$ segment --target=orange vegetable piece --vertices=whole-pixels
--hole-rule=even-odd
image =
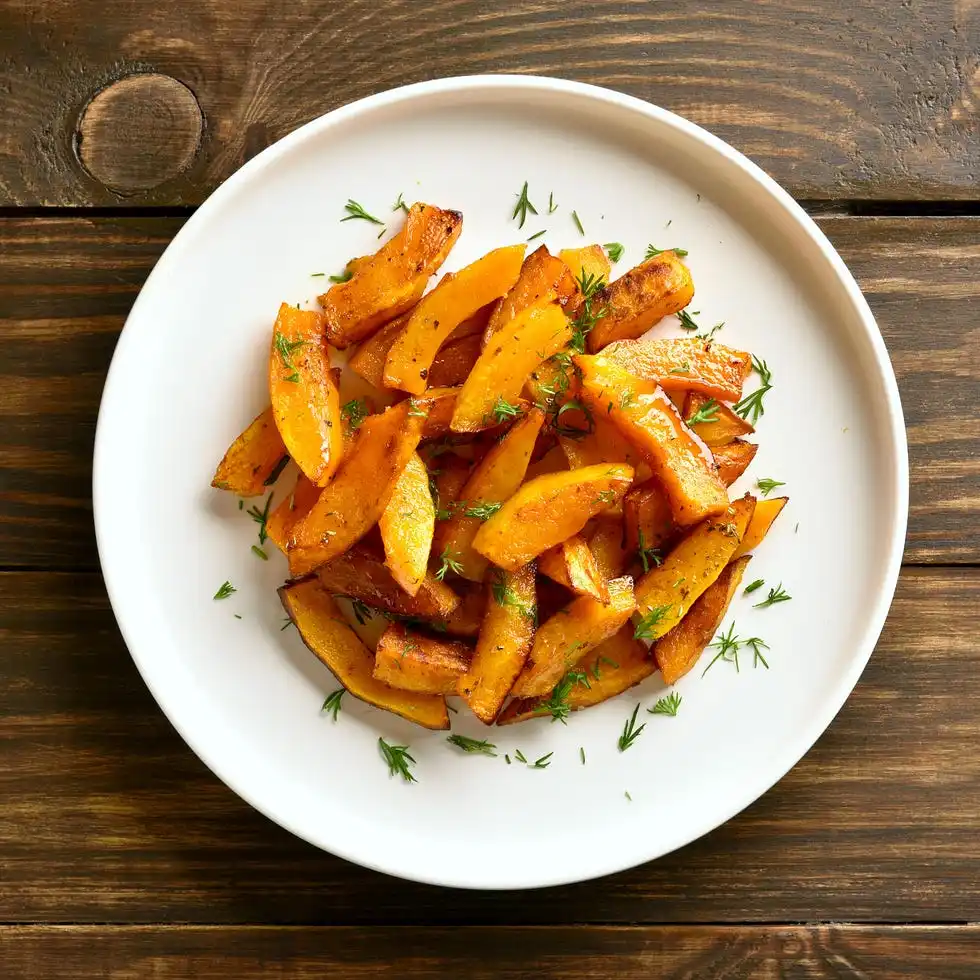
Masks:
[[[384,375],[384,385],[419,395],[427,388],[429,371],[439,349],[459,324],[489,302],[504,294],[517,279],[526,245],[521,244],[496,249],[457,273],[447,274],[430,294],[424,297],[413,312],[403,332],[398,335],[388,354]]]
[[[427,382],[433,386],[457,386],[463,383],[479,357],[482,342],[479,334],[473,334],[458,341],[445,344],[435,356],[428,373]]]
[[[478,718],[486,724],[492,724],[513,684],[523,667],[531,647],[535,628],[536,610],[535,567],[532,563],[514,572],[498,570],[489,584],[486,611],[480,630],[475,653],[468,670],[458,681],[458,692]]]
[[[339,391],[331,373],[328,350],[322,339],[323,321],[319,313],[282,304],[274,327],[269,369],[269,382],[272,407],[277,426],[290,455],[311,481],[318,486],[325,486],[339,465],[343,454],[343,430],[341,425]]]
[[[665,251],[643,262],[594,294],[591,307],[595,311],[606,308],[608,312],[597,323],[588,336],[589,352],[596,352],[613,341],[638,338],[667,315],[674,314],[688,305],[694,294],[694,286],[689,271],[673,251]]]
[[[595,560],[587,543],[581,534],[576,534],[561,544],[543,553],[538,560],[538,567],[540,572],[579,595],[591,596],[601,602],[609,602],[609,594],[605,578],[600,574]]]
[[[616,633],[629,619],[635,608],[632,578],[625,576],[608,582],[609,603],[602,603],[588,596],[580,596],[542,624],[537,630],[529,657],[511,692],[515,698],[524,698],[546,695],[557,685],[568,669],[596,646]]]
[[[646,647],[632,636],[632,627],[626,625],[581,658],[575,666],[586,675],[587,685],[578,681],[571,683],[567,697],[567,705],[571,712],[590,707],[615,697],[652,675],[657,668],[656,662],[650,657]],[[551,697],[538,697],[526,699],[514,699],[496,721],[499,726],[552,715],[545,704]]]
[[[645,639],[654,640],[665,634],[682,620],[692,605],[717,578],[733,556],[749,524],[756,503],[751,494],[733,503],[724,515],[703,521],[692,530],[673,548],[660,565],[652,568],[637,583],[635,592],[640,631]]]
[[[624,463],[634,468],[637,482],[646,482],[650,477],[650,468],[642,454],[616,426],[603,413],[592,411],[591,427],[592,431],[576,438],[561,436],[559,441],[572,469],[605,462],[614,463]],[[572,425],[579,424],[573,420]]]
[[[271,406],[256,417],[228,448],[216,471],[211,484],[215,488],[229,491],[244,497],[260,495],[265,492],[265,484],[287,453],[286,448],[276,426]]]
[[[447,619],[460,607],[461,599],[449,586],[427,573],[415,595],[411,597],[397,584],[379,555],[363,545],[357,545],[318,569],[317,576],[330,593],[360,600],[369,606],[400,615],[429,619]]]
[[[284,607],[306,645],[334,674],[347,691],[357,698],[430,729],[445,730],[450,727],[448,713],[443,697],[395,690],[373,678],[374,657],[347,623],[332,597],[315,578],[280,588],[279,595]]]
[[[575,283],[567,265],[560,259],[550,254],[546,246],[542,245],[524,260],[519,277],[511,289],[495,304],[484,331],[482,347],[487,345],[495,333],[507,327],[519,313],[531,306],[556,301],[563,306],[576,292]]]
[[[306,516],[317,500],[321,491],[304,474],[300,472],[293,491],[279,503],[269,516],[266,525],[267,536],[284,554],[287,550],[289,537],[295,524]]]
[[[607,512],[598,516],[595,520],[593,529],[588,538],[589,547],[599,573],[606,581],[618,577],[623,574],[633,556],[625,543],[624,526],[620,517],[611,515]]]
[[[712,449],[713,458],[719,477],[726,487],[730,487],[747,468],[752,461],[758,449],[758,445],[739,439],[735,439],[726,445]]]
[[[452,429],[457,432],[471,432],[481,429],[484,418],[491,414],[498,401],[515,403],[528,377],[537,365],[566,346],[571,338],[571,328],[567,317],[557,303],[527,307],[511,321],[507,330],[495,335],[492,342],[484,349],[463,385],[452,422]]]
[[[568,266],[574,281],[588,281],[590,277],[608,283],[611,273],[611,267],[610,262],[602,246],[594,244],[576,249],[564,249],[559,252],[559,258]]]
[[[765,498],[757,501],[751,520],[733,557],[737,559],[749,552],[753,551],[764,539],[772,524],[789,501],[787,496],[777,498]]]
[[[477,532],[472,542],[475,549],[499,567],[515,570],[547,550],[579,532],[592,517],[619,501],[629,488],[634,474],[630,466],[601,464],[595,466],[543,475],[524,484]]]
[[[450,554],[460,567],[459,575],[473,581],[482,581],[489,561],[473,548],[473,542],[484,523],[479,516],[467,516],[464,508],[482,505],[499,505],[513,496],[524,478],[538,434],[544,422],[544,412],[534,407],[526,416],[515,423],[500,442],[493,446],[476,466],[459,495],[459,503],[450,518],[439,525],[433,550],[436,555]]]
[[[293,576],[303,575],[343,553],[377,523],[389,502],[397,480],[420,440],[424,417],[409,399],[387,409],[384,413],[367,417],[357,431],[349,452],[332,480],[309,513],[293,530],[289,546],[290,571]]]
[[[684,619],[655,643],[651,651],[666,683],[672,686],[693,667],[720,627],[734,595],[741,581],[750,556],[745,556],[734,560],[723,570],[717,579],[693,604]]]
[[[644,550],[653,549],[660,549],[674,537],[676,529],[672,515],[670,503],[662,489],[655,481],[633,488],[624,499],[624,515],[627,545],[631,550],[639,552],[641,546],[640,537],[642,532],[642,546]]]
[[[356,349],[348,361],[349,368],[377,389],[384,389],[384,366],[390,349],[399,333],[403,331],[404,327],[411,315],[411,309],[383,326],[376,332],[364,340]]]
[[[725,446],[736,438],[754,432],[752,425],[733,412],[727,405],[720,403],[708,406],[708,399],[705,395],[692,391],[686,396],[683,415],[685,421],[691,420],[699,410],[703,410],[709,416],[713,416],[715,420],[698,422],[690,426],[692,431],[710,448]]]
[[[472,648],[458,640],[439,639],[409,630],[401,623],[391,623],[379,639],[375,654],[374,678],[394,688],[426,694],[456,695],[458,681],[466,673],[473,655]]]
[[[402,231],[387,242],[368,262],[358,263],[352,279],[336,284],[318,298],[326,318],[326,335],[332,345],[342,349],[367,337],[384,324],[413,307],[423,293],[430,278],[441,266],[461,233],[463,216],[458,212],[416,202],[411,208]]]
[[[604,413],[643,454],[668,496],[676,523],[688,525],[724,511],[729,504],[726,489],[718,477],[709,451],[681,420],[673,405],[660,388],[651,382],[645,382],[596,357],[577,356],[575,360],[583,374],[581,394],[596,416]]]
[[[428,411],[423,430],[423,439],[430,439],[449,434],[451,421],[461,388],[457,387],[430,387],[423,395],[416,397],[416,402],[427,407]],[[491,416],[485,419],[484,429],[496,428],[513,420],[509,418],[502,422]],[[520,415],[526,414],[529,408],[528,401],[519,398],[514,404]]]
[[[391,497],[379,521],[379,526],[386,556],[386,563],[396,581],[410,596],[417,593],[425,575],[434,532],[435,510],[429,488],[427,469],[417,453],[413,453],[397,480]]]
[[[668,392],[691,390],[717,400],[734,402],[740,399],[744,383],[752,369],[750,353],[730,348],[716,342],[693,338],[634,340],[617,341],[603,348],[600,356],[624,370],[645,380],[657,383]]]

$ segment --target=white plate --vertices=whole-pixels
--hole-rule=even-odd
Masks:
[[[658,857],[713,829],[760,796],[808,750],[850,693],[880,633],[899,571],[907,514],[907,450],[897,387],[879,331],[853,279],[815,224],[761,171],[721,141],[668,112],[611,91],[552,79],[496,76],[444,80],[400,89],[344,107],[302,127],[243,167],[206,202],[175,238],[142,289],[117,348],[103,397],[95,453],[95,511],[100,554],[112,604],[129,649],[157,701],[192,748],[236,792],[275,821],[322,848],[369,867],[421,881],[480,888],[531,887],[587,879]],[[700,666],[678,684],[683,703],[676,719],[642,714],[648,727],[628,751],[619,753],[616,739],[637,700],[650,707],[664,690],[659,678],[561,725],[542,720],[488,732],[502,754],[519,747],[530,760],[555,753],[543,771],[458,752],[439,734],[425,731],[347,697],[336,725],[319,713],[323,696],[337,685],[283,621],[275,590],[287,573],[280,555],[264,563],[249,554],[256,530],[230,496],[208,489],[214,466],[230,441],[268,400],[265,370],[271,323],[281,300],[312,302],[325,283],[310,273],[340,271],[347,259],[376,249],[376,227],[359,221],[339,223],[349,197],[398,226],[390,207],[399,194],[463,211],[464,231],[443,272],[458,268],[490,249],[545,229],[552,250],[596,241],[626,244],[618,272],[641,260],[647,243],[688,248],[703,324],[726,321],[720,340],[765,357],[774,375],[751,474],[784,480],[791,502],[751,564],[748,577],[783,583],[794,599],[761,611],[740,595],[729,616],[739,634],[766,639],[771,670],[718,663],[704,678]],[[391,779],[378,753],[377,736],[412,746],[418,783]],[[520,230],[509,216],[524,180],[539,213]],[[463,711],[453,717],[455,731],[482,738],[488,731]],[[239,589],[228,601],[210,598],[226,578]],[[585,227],[584,239],[572,223],[573,208]],[[549,191],[559,208],[548,215]]]

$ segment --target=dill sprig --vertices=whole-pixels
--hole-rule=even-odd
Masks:
[[[700,339],[706,342],[710,342],[715,334],[724,327],[726,321],[722,321],[717,323],[708,331],[704,333],[697,333],[695,339]]]
[[[702,673],[702,678],[719,659],[734,663],[737,672],[739,672],[738,651],[742,642],[734,631],[734,622],[729,626],[728,633],[719,633],[717,639],[709,646],[718,648],[718,652]]]
[[[634,634],[634,639],[641,639],[654,640],[657,627],[664,618],[672,609],[672,605],[669,604],[661,606],[655,607],[639,620],[635,627]]]
[[[342,687],[327,696],[321,708],[321,712],[326,712],[332,715],[333,722],[336,722],[341,708],[341,702],[346,690]]]
[[[766,599],[759,603],[755,604],[754,608],[764,608],[782,602],[788,601],[793,597],[784,591],[781,582],[775,588],[771,588]]]
[[[547,768],[554,753],[550,752],[536,760],[533,764],[529,764],[529,767],[533,769],[542,769]]]
[[[253,544],[250,550],[259,558],[264,561],[268,561],[268,556],[264,550],[258,546]]]
[[[553,722],[557,720],[567,725],[567,719],[571,712],[569,697],[572,690],[576,684],[581,684],[589,689],[590,685],[587,674],[583,671],[578,669],[573,669],[568,671],[553,689],[548,701],[544,702],[535,709],[535,714],[551,714]]]
[[[351,597],[347,597],[351,608],[351,611],[359,625],[365,626],[368,620],[373,619],[373,610],[362,600]]]
[[[347,212],[347,216],[341,219],[341,223],[352,220],[364,220],[384,228],[384,223],[376,217],[367,212],[359,203],[349,198],[343,209]]]
[[[710,398],[695,412],[689,417],[686,421],[689,426],[693,426],[704,423],[710,423],[718,421],[717,411],[719,406],[715,399]]]
[[[769,666],[761,651],[762,649],[769,650],[769,646],[760,638],[756,637],[752,637],[743,642],[752,649],[754,656],[753,663],[753,667],[757,667],[760,661],[765,668],[769,670]]]
[[[689,253],[686,249],[675,247],[664,249],[658,248],[651,244],[649,244],[645,254],[645,259],[647,260],[665,252],[670,251],[679,257],[686,257]]]
[[[577,213],[574,209],[571,213],[572,219],[576,227],[581,235],[584,236],[585,234],[584,228],[580,219]]]
[[[572,351],[581,354],[585,353],[587,336],[592,331],[599,320],[608,314],[609,310],[607,304],[596,310],[593,309],[593,300],[597,292],[605,286],[605,281],[599,276],[582,269],[576,282],[583,298],[582,304],[575,319],[571,321],[572,337],[569,346]]]
[[[555,409],[550,422],[555,434],[575,439],[580,439],[592,433],[595,425],[593,416],[589,407],[577,399],[569,399]],[[585,417],[585,429],[572,425],[561,424],[561,416],[565,413],[574,410],[580,410]]]
[[[623,731],[619,737],[617,744],[621,753],[632,746],[638,736],[641,734],[645,727],[645,723],[636,726],[637,713],[641,704],[637,703],[630,718],[624,724]]]
[[[409,213],[409,209],[403,198],[403,193],[400,192],[391,209],[393,212],[401,210],[405,213]]]
[[[340,410],[341,418],[349,427],[352,431],[356,431],[370,413],[365,402],[361,399],[354,399],[350,400],[342,405]]]
[[[643,569],[644,573],[649,572],[651,562],[655,565],[659,566],[662,562],[662,556],[659,549],[649,548],[646,547],[642,528],[638,527],[637,531],[638,539],[638,546],[637,553]]]
[[[355,275],[348,265],[340,275],[330,275],[328,278],[330,282],[337,284],[349,281]]]
[[[778,487],[787,485],[783,481],[779,481],[767,478],[761,478],[757,480],[757,485],[763,496],[767,496],[773,490]]]
[[[447,546],[440,557],[441,565],[435,575],[436,579],[443,581],[447,573],[451,571],[455,574],[461,574],[463,567],[459,560],[460,556],[458,553],[454,552]]]
[[[481,502],[477,502],[468,504],[463,511],[464,516],[477,518],[483,521],[487,520],[503,507],[501,503]]]
[[[519,218],[519,228],[523,228],[525,223],[528,212],[537,215],[538,211],[530,201],[528,195],[528,182],[525,181],[512,214],[512,218]]]
[[[700,315],[700,311],[695,311],[689,314],[687,310],[681,310],[676,314],[681,327],[686,330],[693,331],[700,330],[699,325],[694,319],[695,316]]]
[[[453,734],[447,737],[448,742],[458,747],[467,753],[489,755],[487,756],[497,757],[496,745],[486,740],[478,740],[459,734]]]
[[[490,415],[500,424],[521,414],[520,406],[510,403],[500,395],[496,401],[490,411]]]
[[[603,246],[611,262],[615,264],[621,259],[625,249],[621,243],[615,242],[607,243]]]
[[[409,397],[409,409],[407,413],[408,417],[417,417],[426,418],[429,413],[429,409],[426,403],[419,402],[413,397]]]
[[[759,578],[755,580],[743,589],[743,594],[751,594],[757,590],[765,584],[764,579]]]
[[[652,708],[647,709],[648,713],[664,715],[674,717],[677,715],[679,707],[683,699],[676,692],[672,691],[667,695],[659,699]]]
[[[292,361],[292,356],[296,351],[304,346],[306,342],[302,340],[290,341],[279,331],[275,331],[273,345],[280,358],[284,368],[292,373],[284,379],[290,382],[297,383],[300,379],[298,372]]]
[[[225,581],[218,589],[214,595],[212,600],[223,600],[238,591],[229,581]]]
[[[542,229],[528,237],[525,241],[529,242],[533,241],[541,237],[546,234],[546,229]]]
[[[267,539],[267,524],[270,513],[271,503],[274,495],[271,491],[261,512],[256,505],[253,505],[245,512],[259,525],[258,534],[259,545],[264,544]]]
[[[752,361],[753,367],[760,377],[761,383],[760,387],[738,402],[733,409],[737,414],[755,424],[764,413],[763,400],[768,391],[772,389],[771,379],[772,375],[765,362],[752,355]]]
[[[557,210],[558,206],[553,199],[553,192],[549,192],[549,198],[548,213],[551,214]]]
[[[408,753],[409,746],[390,745],[383,737],[379,737],[378,743],[381,754],[389,769],[389,776],[399,775],[407,782],[416,782],[415,778],[410,771],[410,766],[415,764],[416,760]]]

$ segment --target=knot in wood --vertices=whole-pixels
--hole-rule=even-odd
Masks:
[[[149,190],[177,176],[189,166],[197,153],[203,130],[203,114],[195,96],[185,85],[170,76],[149,73],[128,75],[98,92],[86,106],[78,126],[78,152],[82,165],[97,180],[117,192],[128,193]]]

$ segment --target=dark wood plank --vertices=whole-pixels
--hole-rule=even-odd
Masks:
[[[5,102],[0,137],[0,203],[23,205],[196,203],[251,155],[310,119],[340,104],[399,85],[431,78],[482,72],[550,74],[609,86],[677,111],[712,130],[751,156],[800,198],[973,199],[978,158],[974,127],[980,82],[975,41],[980,11],[975,3],[800,0],[793,4],[732,0],[722,5],[682,0],[500,0],[492,5],[475,0],[362,0],[323,4],[265,0],[190,5],[174,0],[79,0],[73,3],[33,4],[4,0],[0,52],[0,88]],[[133,79],[142,72],[175,80],[171,83]]]
[[[739,817],[697,842],[659,861],[600,881],[536,892],[531,900],[516,894],[450,891],[383,878],[306,846],[253,811],[207,771],[176,736],[146,691],[118,636],[98,576],[90,574],[11,573],[0,574],[0,745],[1,922],[390,923],[624,923],[840,921],[969,921],[980,907],[980,728],[975,719],[980,687],[980,569],[905,569],[882,641],[857,689],[828,732],[785,779]]]
[[[151,266],[181,223],[179,219],[0,219],[0,421],[0,567],[97,568],[90,508],[90,465],[95,419],[104,376],[123,319]],[[909,426],[912,460],[912,509],[905,559],[916,562],[980,562],[980,436],[973,424],[980,373],[980,347],[973,309],[980,294],[980,219],[903,219],[824,217],[821,222],[858,277],[873,306],[895,362]]]
[[[327,975],[350,980],[441,980],[446,977],[465,977],[469,980],[523,980],[532,975],[543,980],[606,980],[612,976],[624,980],[712,980],[786,977],[813,980],[863,980],[974,980],[980,957],[980,926],[877,926],[827,925],[770,927],[569,927],[509,929],[478,927],[419,929],[401,927],[296,929],[168,927],[9,927],[0,929],[0,944],[7,980],[94,980],[109,977],[193,977],[197,980],[264,980],[273,974],[281,980],[319,980]]]

